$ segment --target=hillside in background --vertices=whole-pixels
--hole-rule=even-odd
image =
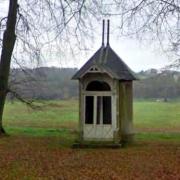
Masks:
[[[180,96],[180,72],[176,71],[166,70],[162,72],[158,72],[158,70],[154,69],[149,69],[151,70],[143,71],[142,71],[138,73],[137,74],[140,80],[139,81],[135,81],[134,86],[134,96],[137,98],[179,98]]]
[[[23,70],[19,69],[12,69],[10,81],[10,88],[21,94],[21,96],[28,98],[43,99],[65,99],[77,97],[78,91],[78,85],[77,81],[75,81],[71,80],[72,75],[78,70],[74,68],[58,68],[50,67],[52,68],[46,67],[40,67],[42,68],[30,69]],[[14,97],[9,96],[12,98]]]
[[[24,70],[20,69],[12,69],[11,72],[10,84],[10,88],[21,94],[21,96],[28,98],[43,99],[61,99],[78,98],[78,82],[70,79],[77,70],[76,68],[66,68],[44,67],[34,69],[28,69]],[[137,75],[139,78],[139,80],[134,82],[134,97],[137,98],[180,98],[180,72],[167,70],[162,72],[158,72],[158,70],[154,69],[150,69],[150,70],[138,72]],[[11,95],[8,97],[13,98],[13,96]]]

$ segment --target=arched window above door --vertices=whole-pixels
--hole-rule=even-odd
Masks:
[[[108,83],[107,83],[103,81],[92,81],[87,85],[86,90],[87,91],[111,91],[111,88]]]

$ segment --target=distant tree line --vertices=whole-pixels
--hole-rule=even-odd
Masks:
[[[150,70],[142,72],[144,71],[142,71],[138,73],[140,80],[135,82],[134,85],[134,94],[135,98],[165,98],[163,99],[179,98],[180,96],[180,72],[175,71],[171,71],[167,70],[163,72],[159,73],[158,72],[157,70],[153,69]]]
[[[73,74],[77,71],[77,69],[69,68],[57,68],[39,67],[41,68],[32,69],[28,69],[24,70],[20,69],[13,69],[11,70],[10,83],[11,89],[15,90],[19,94],[24,98],[35,99],[42,99],[46,100],[57,99],[64,99],[73,98],[77,97],[78,91],[78,84],[76,81],[72,81],[71,78]],[[14,98],[13,95],[9,95],[9,98],[12,99]]]
[[[40,68],[32,69],[27,69],[24,71],[21,69],[12,69],[11,72],[10,83],[11,89],[13,89],[20,94],[22,97],[32,99],[42,99],[46,100],[57,99],[63,99],[78,98],[78,82],[70,79],[77,70],[76,68],[66,68],[44,67]],[[161,73],[154,69],[146,71],[142,71],[136,74],[139,78],[139,80],[134,82],[134,97],[137,98],[180,98],[180,72],[176,71],[165,71]],[[13,95],[9,94],[9,99],[14,99]]]

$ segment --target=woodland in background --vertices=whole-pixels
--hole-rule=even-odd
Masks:
[[[11,89],[19,94],[23,97],[27,99],[39,99],[43,100],[60,99],[69,99],[78,97],[78,82],[70,79],[77,70],[76,68],[66,68],[44,67],[39,68],[22,70],[23,69],[11,69],[11,75],[9,84]],[[180,98],[180,72],[177,71],[167,70],[160,73],[155,69],[150,69],[146,71],[137,72],[137,76],[139,80],[134,82],[134,98],[153,98],[157,99],[160,98],[167,99],[171,99]],[[10,93],[8,97],[11,101],[15,97]]]

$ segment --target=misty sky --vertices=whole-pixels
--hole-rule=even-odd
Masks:
[[[139,41],[135,39],[125,38],[117,38],[117,34],[112,34],[113,28],[114,27],[110,27],[111,32],[110,37],[110,44],[111,46],[115,51],[132,70],[136,71],[145,70],[151,68],[161,68],[169,64],[174,60],[169,58],[161,51],[161,49],[156,47],[148,42],[139,42]],[[99,26],[100,31],[95,34],[93,46],[88,47],[92,50],[87,52],[86,55],[82,55],[84,56],[79,55],[75,58],[79,60],[77,61],[69,61],[65,60],[63,64],[63,58],[61,63],[58,62],[60,61],[52,60],[43,64],[44,66],[69,67],[76,67],[80,68],[95,52],[101,45],[101,25],[100,23],[100,28]],[[5,0],[1,0],[0,5],[0,17],[1,17],[7,14],[7,1]]]

